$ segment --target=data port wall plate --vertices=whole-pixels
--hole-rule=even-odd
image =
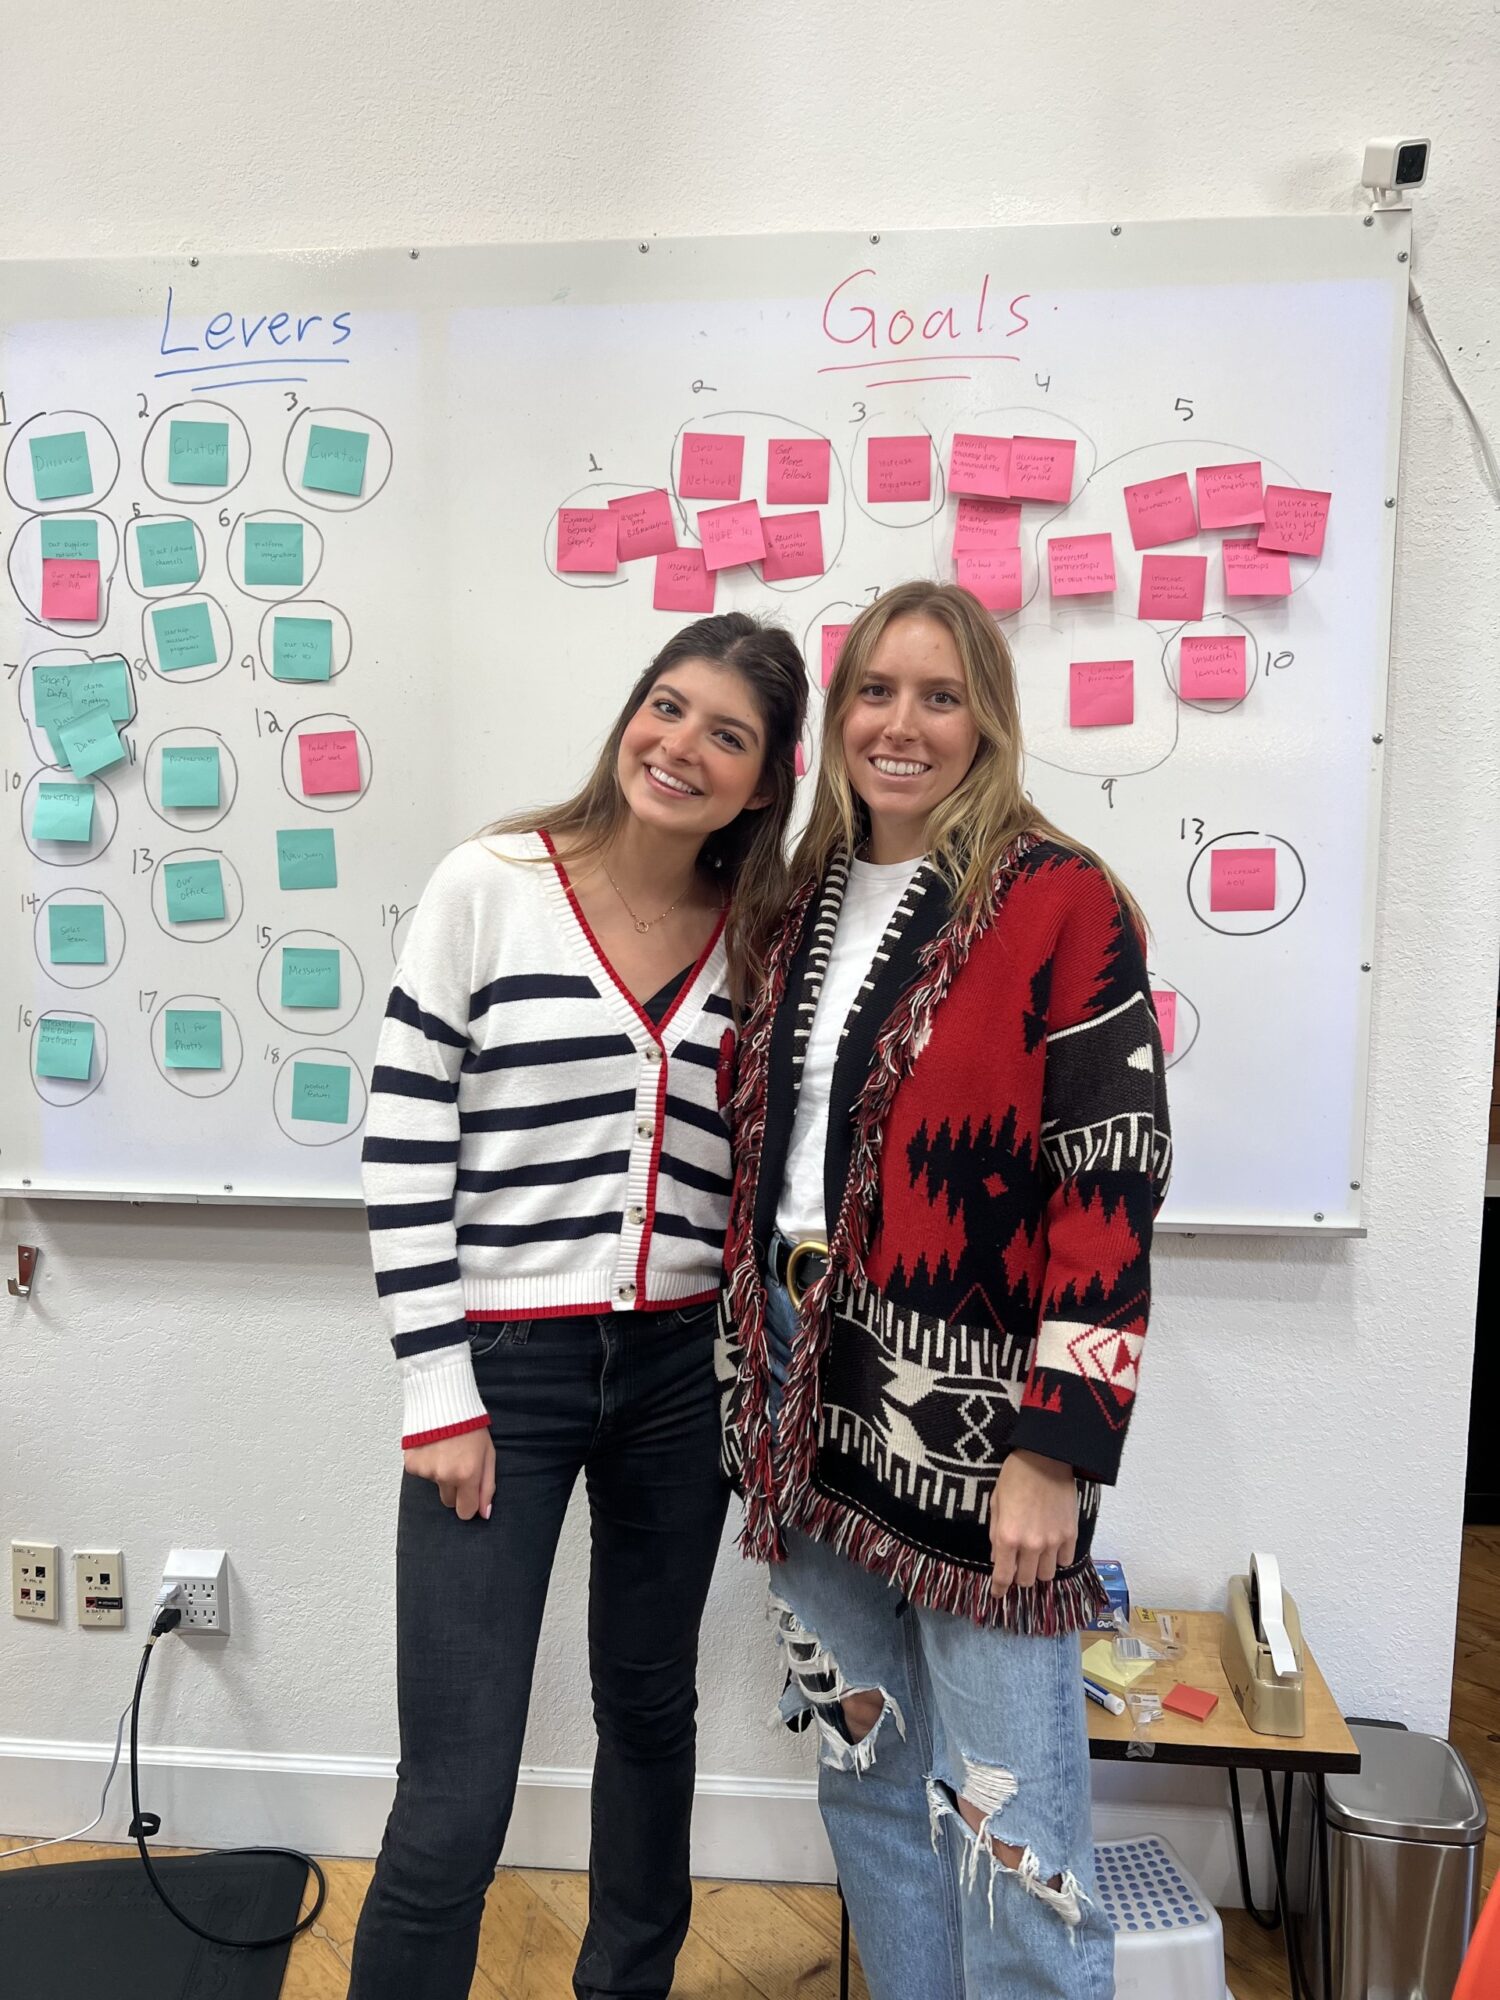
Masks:
[[[80,1550],[73,1552],[75,1600],[78,1625],[87,1628],[122,1628],[125,1623],[123,1555],[119,1550]]]
[[[12,1586],[13,1614],[18,1617],[55,1623],[59,1617],[60,1557],[58,1545],[12,1540]]]
[[[163,1572],[163,1585],[176,1585],[179,1593],[173,1601],[183,1614],[176,1630],[181,1634],[196,1632],[229,1633],[230,1625],[226,1551],[220,1549],[173,1548],[169,1553]]]

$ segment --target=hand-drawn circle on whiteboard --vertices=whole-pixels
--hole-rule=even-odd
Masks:
[[[56,781],[55,774],[63,772],[67,781],[72,781],[71,771],[56,759],[48,732],[35,719],[34,670],[40,667],[87,665],[123,657],[115,651],[95,656],[82,648],[64,646],[49,648],[26,659],[16,681],[18,709],[30,739],[32,753],[46,768],[43,774],[49,782]],[[115,725],[121,734],[135,721],[137,713],[137,678],[133,669],[126,676],[131,698],[131,715]]]
[[[33,835],[32,826],[41,785],[59,783],[58,767],[50,766],[31,775],[20,801],[22,836],[29,851],[40,862],[59,869],[76,867],[96,859],[108,849],[118,829],[119,806],[113,791],[99,774],[85,781],[63,780],[92,784],[95,794],[91,838],[86,842],[38,839]]]
[[[142,615],[143,650],[151,670],[161,679],[174,683],[198,683],[215,677],[228,665],[233,653],[233,635],[227,614],[216,599],[201,591],[195,591],[190,598],[175,599],[169,604],[147,606]],[[177,617],[193,608],[199,602],[207,609],[214,654],[212,661],[173,669],[162,664],[155,621],[159,615],[164,619]]]
[[[333,513],[350,513],[368,505],[384,487],[392,470],[393,451],[389,434],[377,420],[360,411],[341,407],[303,408],[289,429],[283,455],[284,480],[299,503]],[[369,438],[361,492],[348,495],[306,486],[303,482],[311,425],[362,432]]]
[[[865,606],[846,600],[832,600],[821,605],[804,627],[801,637],[801,649],[808,672],[810,690],[817,692],[826,700],[827,685],[822,676],[822,630],[825,624],[848,626]]]
[[[141,462],[143,480],[152,493],[172,503],[175,508],[220,504],[225,496],[242,482],[250,469],[252,450],[248,429],[234,407],[204,399],[183,401],[167,407],[152,421],[143,444]],[[174,482],[171,477],[171,426],[173,422],[228,423],[228,480],[210,485]]]
[[[1156,974],[1148,974],[1148,983],[1152,989],[1165,991],[1175,995],[1177,1000],[1176,1027],[1173,1052],[1166,1053],[1165,1068],[1170,1070],[1183,1060],[1195,1044],[1201,1031],[1201,1015],[1195,1003],[1169,979]],[[1189,1031],[1184,1034],[1185,1025]]]
[[[847,488],[854,504],[873,524],[904,531],[926,525],[943,514],[947,497],[945,467],[929,425],[911,410],[894,415],[879,413],[862,420],[855,433],[851,457],[852,471]],[[913,437],[924,435],[928,438],[931,490],[928,501],[872,502],[868,496],[868,438]]]
[[[1188,900],[1194,915],[1209,929],[1230,937],[1263,935],[1281,926],[1296,912],[1306,893],[1306,872],[1299,853],[1287,838],[1270,832],[1246,830],[1217,835],[1199,848],[1189,867],[1186,883]],[[1272,845],[1277,849],[1276,905],[1272,911],[1209,911],[1212,864],[1200,873],[1200,866],[1215,848],[1228,843]],[[1288,858],[1295,869],[1295,894],[1291,893],[1282,864]],[[1236,923],[1225,923],[1225,917],[1243,919]]]
[[[294,1034],[323,1035],[341,1031],[354,1018],[363,1002],[366,982],[358,958],[345,940],[330,932],[312,928],[299,928],[280,934],[264,950],[256,976],[257,997],[266,1013],[280,1026]],[[337,1008],[286,1007],[280,1001],[283,949],[306,949],[325,950],[336,947],[340,955],[340,999]]]
[[[596,497],[605,494],[625,495],[657,489],[648,481],[637,482],[595,481],[576,489],[553,509],[543,530],[542,551],[544,564],[554,579],[568,587],[586,589],[619,587],[629,582],[631,567],[641,567],[654,576],[655,558],[639,558],[608,572],[563,572],[556,567],[557,518],[564,508],[601,506],[606,504]],[[673,504],[678,517],[676,527],[679,538],[685,521],[685,512],[672,494],[668,504]]]
[[[290,509],[270,508],[240,515],[232,524],[226,546],[226,565],[235,588],[245,595],[263,602],[280,603],[299,598],[314,582],[324,560],[325,544],[321,529],[313,521]],[[298,583],[249,585],[246,580],[246,530],[249,525],[300,525],[303,530],[303,577]]]
[[[5,489],[17,507],[25,513],[62,513],[99,508],[113,488],[120,470],[120,453],[114,437],[102,420],[89,412],[67,409],[39,412],[18,424],[6,452],[4,470]],[[30,447],[32,439],[81,432],[85,435],[89,471],[93,483],[84,493],[44,499],[37,494]]]
[[[127,583],[136,595],[154,602],[199,593],[207,561],[207,543],[204,531],[199,522],[177,511],[152,514],[138,514],[127,522],[124,540],[124,554]],[[137,531],[144,527],[158,527],[170,523],[178,523],[190,529],[194,537],[198,575],[194,580],[148,585],[143,580]]]
[[[124,954],[127,936],[124,920],[118,907],[105,892],[81,884],[54,891],[39,904],[34,921],[33,945],[38,964],[53,983],[71,990],[81,990],[96,987],[108,981],[118,969]],[[50,954],[51,906],[103,907],[105,935],[105,962],[101,964],[77,964],[53,963]]]
[[[164,934],[184,943],[200,945],[218,942],[233,930],[243,916],[244,896],[239,873],[218,849],[194,846],[181,848],[157,858],[151,874],[151,903],[153,915]],[[221,919],[172,922],[167,915],[165,870],[168,865],[216,859],[220,865],[225,916]]]
[[[1260,654],[1258,638],[1251,628],[1232,614],[1224,613],[1185,623],[1173,629],[1163,642],[1161,660],[1163,676],[1176,699],[1182,706],[1210,715],[1227,714],[1241,707],[1256,689],[1260,674]],[[1182,695],[1179,687],[1181,642],[1184,637],[1232,637],[1243,634],[1246,642],[1245,691],[1243,695],[1222,700]],[[1236,631],[1225,633],[1207,631],[1208,626],[1232,626]]]
[[[406,936],[410,926],[410,921],[415,912],[416,904],[399,913],[391,934],[391,953],[393,964],[399,965]]]
[[[945,428],[937,444],[942,465],[949,464],[954,433],[961,428],[966,434],[1012,438],[1016,435],[1072,439],[1075,445],[1072,498],[1066,502],[1023,501],[1019,542],[1022,553],[1022,610],[1031,604],[1042,582],[1039,553],[1043,531],[1055,528],[1059,515],[1077,502],[1097,468],[1098,448],[1094,439],[1075,422],[1055,412],[1031,406],[1020,405],[980,410]],[[934,575],[956,575],[952,544],[957,522],[956,507],[951,518],[944,513],[935,516],[932,540]],[[949,492],[954,502],[966,496]],[[997,619],[1016,614],[996,612]]]
[[[685,533],[685,547],[698,543],[697,512],[733,503],[723,499],[684,499],[677,487],[681,443],[686,433],[744,435],[744,446],[740,498],[757,500],[763,514],[813,512],[819,514],[824,569],[815,575],[782,580],[765,579],[761,563],[748,566],[758,585],[783,597],[822,585],[842,554],[847,536],[849,481],[838,447],[827,433],[794,419],[759,410],[716,410],[695,414],[678,427],[671,444],[666,489]],[[829,444],[829,482],[827,503],[768,499],[769,445],[773,438],[799,437]],[[729,577],[735,570],[720,572]]]
[[[358,1130],[364,1119],[367,1100],[366,1086],[359,1066],[345,1049],[311,1045],[296,1050],[277,1066],[272,1096],[273,1114],[282,1133],[292,1142],[309,1147],[323,1147],[347,1139]],[[349,1117],[340,1124],[325,1124],[320,1121],[292,1117],[298,1060],[305,1060],[319,1067],[346,1067],[349,1072]]]
[[[87,1099],[102,1083],[108,1064],[108,1033],[102,1021],[81,1009],[57,1007],[48,1009],[37,1017],[31,1036],[29,1066],[33,1089],[43,1101],[58,1108],[69,1108]],[[94,1028],[93,1052],[88,1077],[83,1079],[40,1077],[36,1074],[36,1055],[42,1024],[48,1018],[91,1022]]]
[[[1165,764],[1177,745],[1179,730],[1178,704],[1156,674],[1158,643],[1154,629],[1103,609],[1088,618],[1071,620],[1066,630],[1043,618],[1024,619],[1008,635],[1024,726],[1025,760],[1076,775],[1105,781],[1143,775]],[[1128,724],[1075,728],[1069,722],[1071,665],[1131,660],[1134,720]]]
[[[332,628],[330,680],[338,678],[348,666],[352,652],[352,629],[347,616],[340,608],[325,600],[300,598],[291,604],[275,606],[264,613],[257,631],[257,652],[262,670],[277,687],[289,689],[326,687],[328,682],[279,677],[273,673],[275,622],[278,616],[301,618],[327,618]]]
[[[208,831],[225,819],[237,798],[238,774],[237,760],[219,733],[206,727],[186,725],[161,732],[148,744],[143,760],[143,788],[147,803],[160,820],[180,833]],[[217,807],[167,807],[162,801],[162,751],[173,748],[215,748],[219,752],[220,802]]]
[[[244,1060],[243,1038],[235,1015],[216,994],[180,993],[163,1002],[152,1017],[149,1030],[150,1047],[154,1062],[163,1080],[186,1096],[206,1100],[222,1094],[237,1080]],[[216,1011],[220,1012],[223,1063],[218,1070],[168,1067],[165,1060],[165,1016],[169,1009],[176,1011]]]
[[[7,554],[7,570],[12,589],[30,621],[64,639],[76,641],[92,637],[102,629],[109,616],[111,590],[120,554],[118,529],[108,515],[81,508],[63,517],[32,515],[20,523]],[[44,542],[46,527],[75,520],[90,520],[95,526],[98,555],[98,575],[96,616],[84,619],[69,619],[42,615]]]
[[[281,752],[281,775],[284,788],[291,799],[305,809],[331,814],[347,811],[367,796],[373,777],[373,760],[366,734],[345,713],[327,712],[299,720],[287,733]],[[356,736],[361,784],[357,791],[330,793],[304,791],[302,784],[300,738],[305,735],[326,735],[351,729]]]

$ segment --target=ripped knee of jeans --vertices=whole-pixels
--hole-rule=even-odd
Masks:
[[[803,1625],[787,1603],[772,1597],[779,1639],[788,1669],[788,1686],[772,1719],[793,1728],[805,1727],[809,1718],[816,1721],[820,1736],[820,1761],[830,1768],[862,1774],[875,1761],[878,1737],[889,1716],[900,1737],[905,1737],[905,1722],[899,1704],[885,1689],[852,1686],[818,1636]]]
[[[997,1880],[1008,1878],[1054,1911],[1071,1932],[1077,1929],[1089,1900],[1071,1869],[1044,1875],[1042,1863],[1031,1844],[1006,1842],[994,1825],[1018,1794],[1020,1785],[1012,1773],[1002,1767],[980,1763],[965,1756],[962,1797],[936,1777],[927,1778],[931,1839],[936,1849],[943,1819],[951,1819],[962,1843],[960,1873],[967,1889],[976,1889],[982,1860],[988,1863],[986,1887],[988,1914],[993,1926]]]

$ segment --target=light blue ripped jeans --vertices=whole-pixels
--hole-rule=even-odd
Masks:
[[[1095,1895],[1087,1737],[1076,1637],[1023,1637],[910,1604],[893,1586],[795,1530],[787,1536],[788,1559],[771,1570],[771,1595],[790,1683],[780,1705],[785,1721],[814,1718],[820,1741],[819,1800],[873,2000],[1110,2000],[1115,1991],[1113,1933]],[[772,1423],[795,1330],[795,1313],[784,1289],[767,1279]],[[840,1703],[847,1694],[880,1692],[883,1712],[869,1733],[853,1742]],[[956,1810],[960,1793],[985,1815],[979,1837]],[[1022,1852],[1020,1868],[1006,1866],[988,1844],[988,1835]]]

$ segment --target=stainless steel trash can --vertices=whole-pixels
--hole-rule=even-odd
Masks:
[[[1487,1821],[1485,1804],[1461,1755],[1443,1738],[1352,1722],[1362,1761],[1361,1772],[1326,1779],[1331,1927],[1332,1992],[1323,1993],[1317,1943],[1321,1901],[1315,1839],[1305,1843],[1307,1925],[1303,1931],[1303,1962],[1318,2000],[1449,2000],[1480,1908],[1482,1857]]]

